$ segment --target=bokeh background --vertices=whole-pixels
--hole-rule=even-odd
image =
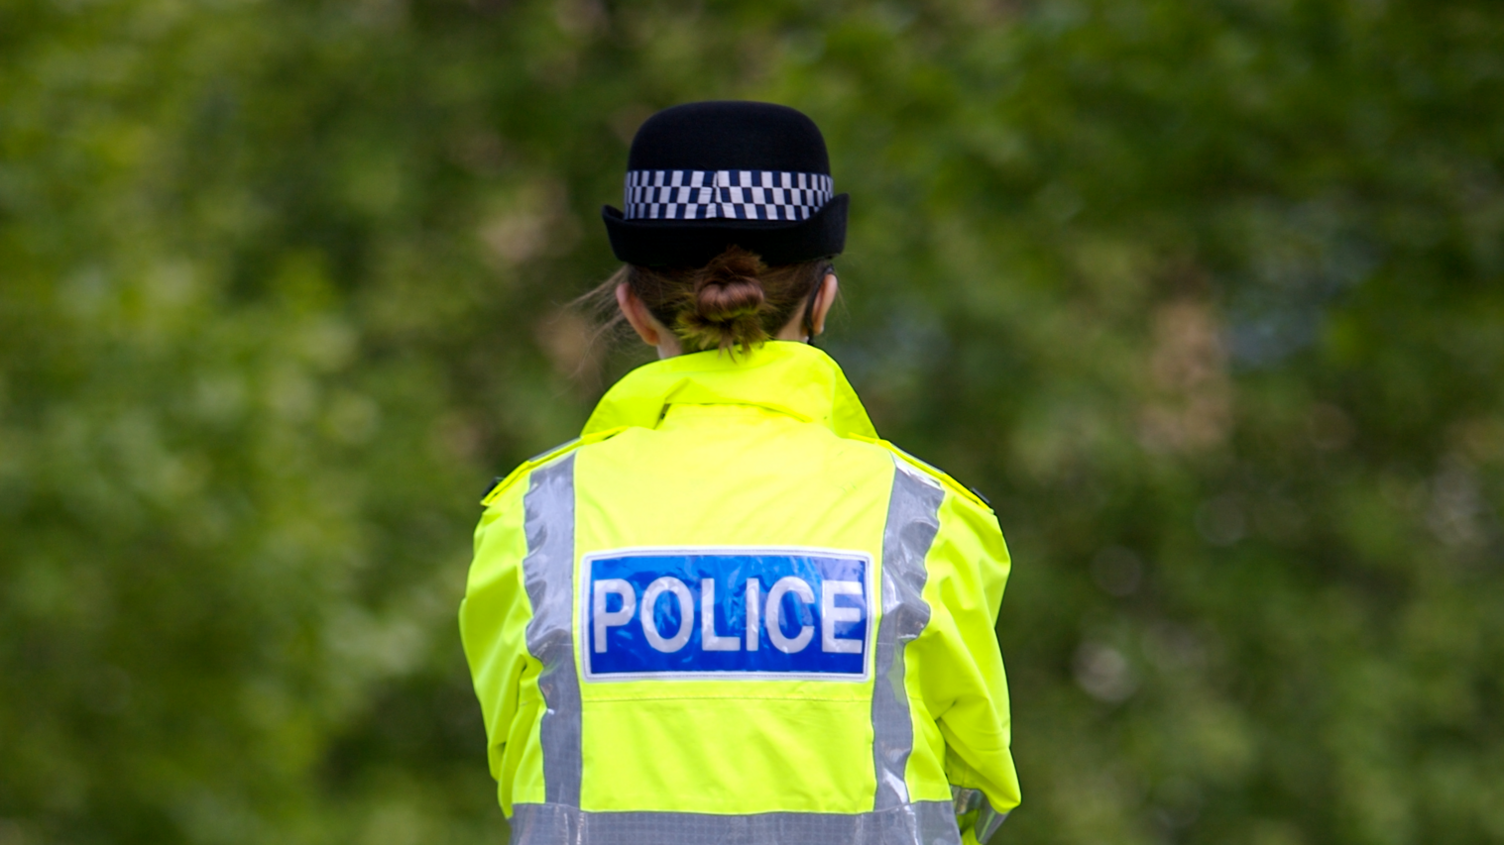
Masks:
[[[1490,0],[358,0],[5,0],[0,5],[0,843],[500,843],[505,837],[455,625],[479,498],[494,475],[574,434],[603,388],[644,356],[590,344],[590,321],[567,304],[614,270],[598,208],[619,201],[627,142],[654,109],[707,97],[769,99],[802,108],[825,129],[838,188],[853,195],[841,308],[823,344],[845,366],[884,435],[983,491],[996,504],[1016,561],[999,628],[1014,697],[1015,750],[1026,799],[995,843],[1277,845],[1504,842],[1504,7]]]

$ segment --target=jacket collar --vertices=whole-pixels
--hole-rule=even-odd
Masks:
[[[630,372],[606,393],[585,425],[582,436],[626,426],[656,428],[669,404],[726,404],[753,405],[825,426],[840,436],[877,437],[867,413],[837,363],[819,349],[800,342],[770,341],[746,354],[730,355],[715,350],[683,355],[644,365]]]

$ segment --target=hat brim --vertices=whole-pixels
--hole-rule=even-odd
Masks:
[[[614,254],[623,262],[640,266],[663,267],[673,266],[696,267],[705,265],[730,246],[734,245],[758,254],[765,264],[772,266],[797,263],[834,255],[844,251],[849,194],[839,194],[808,219],[800,221],[766,221],[717,218],[701,220],[628,220],[619,209],[603,206],[602,215]]]

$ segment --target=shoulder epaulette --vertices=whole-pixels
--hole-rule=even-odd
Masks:
[[[565,455],[581,447],[606,440],[626,429],[626,425],[583,436],[559,445],[524,461],[505,477],[499,478],[482,500],[481,504],[488,507],[518,480],[532,471]]]
[[[849,435],[853,438],[878,445],[892,452],[906,463],[940,482],[945,488],[990,512],[994,511],[989,502],[974,490],[962,484],[947,473],[911,455],[890,442],[879,438],[871,438],[859,435]]]

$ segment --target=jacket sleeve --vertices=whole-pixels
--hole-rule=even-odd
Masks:
[[[489,505],[475,531],[474,554],[459,615],[461,639],[483,716],[487,739],[487,753],[490,772],[499,783],[501,804],[508,818],[511,814],[511,795],[505,785],[509,780],[507,747],[518,712],[520,684],[530,662],[536,663],[527,652],[525,634],[532,613],[525,589],[523,561],[526,551],[522,494],[528,488],[525,477],[487,498]]]
[[[946,743],[945,771],[954,792],[965,843],[986,842],[1006,815],[1021,799],[1011,752],[1011,722],[1006,681],[995,625],[1010,566],[1009,555],[994,513],[981,502],[948,489],[940,510],[938,530],[926,561],[927,577],[924,594],[932,615],[924,633],[911,645],[921,662],[920,683],[925,702]]]

